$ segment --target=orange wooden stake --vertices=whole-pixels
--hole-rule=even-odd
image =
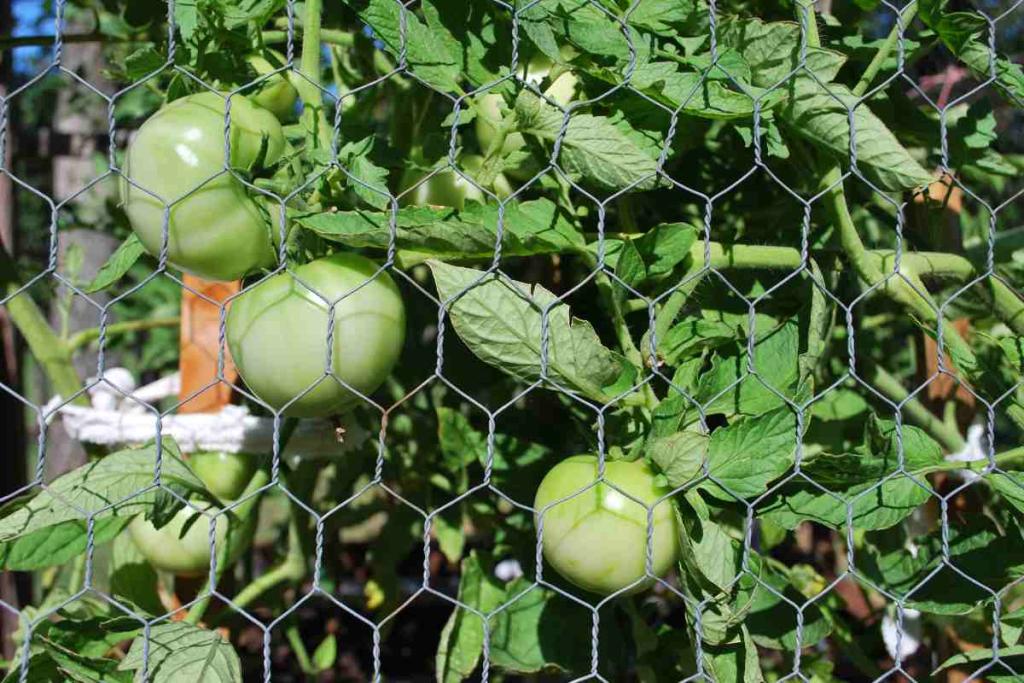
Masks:
[[[237,372],[225,343],[224,380],[216,384],[220,349],[219,337],[220,329],[220,304],[241,289],[241,281],[227,282],[212,282],[186,274],[183,279],[186,286],[182,294],[179,368],[181,377],[179,400],[186,401],[177,409],[180,413],[217,412],[230,402],[232,387],[227,382],[233,383],[237,382]]]

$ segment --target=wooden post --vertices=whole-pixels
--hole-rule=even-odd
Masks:
[[[183,278],[186,286],[182,293],[179,371],[182,379],[178,399],[185,402],[179,408],[179,413],[217,412],[230,402],[232,388],[229,383],[237,382],[237,373],[225,344],[224,375],[225,382],[214,383],[217,378],[220,349],[220,319],[221,303],[240,290],[241,282],[212,282],[187,274]]]

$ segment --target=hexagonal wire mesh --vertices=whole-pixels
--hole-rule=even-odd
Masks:
[[[94,378],[82,384],[54,353],[38,355],[56,398],[1,385],[27,412],[38,436],[34,473],[4,499],[36,495],[1,520],[8,571],[73,563],[67,583],[36,577],[50,592],[36,607],[2,603],[20,622],[20,645],[10,663],[12,681],[77,676],[241,680],[240,660],[211,627],[226,622],[257,637],[246,677],[295,680],[273,651],[282,632],[302,671],[381,678],[400,649],[386,646],[397,627],[427,599],[447,610],[434,664],[443,680],[559,670],[569,679],[762,680],[762,667],[783,680],[866,680],[927,675],[966,642],[983,648],[954,662],[975,678],[1012,679],[1020,634],[1018,528],[1010,512],[1024,500],[1012,468],[1020,448],[1000,449],[1021,434],[1020,289],[999,259],[1003,214],[1018,217],[1019,177],[992,202],[955,165],[965,145],[976,150],[996,142],[991,110],[969,131],[967,109],[998,89],[1020,108],[1020,68],[997,56],[996,34],[1021,3],[948,14],[935,3],[871,3],[887,26],[882,38],[860,44],[801,4],[792,21],[761,21],[746,4],[582,1],[470,2],[465,24],[451,3],[349,3],[363,34],[335,29],[329,54],[336,87],[321,86],[321,47],[298,43],[319,25],[306,11],[320,2],[166,4],[166,52],[135,53],[131,80],[107,92],[65,65],[67,0],[53,4],[52,52],[41,69],[0,99],[0,175],[46,206],[48,237],[41,271],[10,284],[1,302],[34,353],[50,342],[31,297],[57,286],[96,316]],[[122,306],[167,283],[220,310],[216,370],[200,388],[176,399],[113,380],[107,354],[112,338],[146,326],[112,321]],[[34,187],[9,156],[14,140],[8,124],[20,99],[55,75],[103,104],[109,144],[101,173],[64,198]],[[227,299],[212,298],[177,275],[172,216],[221,187],[268,203],[275,258]],[[159,209],[159,245],[146,244],[157,264],[105,300],[61,264],[62,214],[108,180]],[[312,380],[279,402],[230,374],[228,309],[281,278],[323,318],[322,343],[302,345],[286,316],[273,323],[294,368],[323,351]],[[125,159],[118,105],[155,83],[182,93],[210,93],[224,124],[213,161],[181,154],[186,166],[156,168],[174,195],[141,184]],[[206,583],[166,587],[155,604],[94,562],[134,515],[181,507],[197,526]],[[445,104],[443,163],[428,167],[423,149],[392,164],[423,173],[391,190],[346,139],[376,91],[395,82],[412,107]],[[243,98],[285,73],[303,99],[323,100],[285,134],[290,151],[316,143],[314,170],[274,185],[238,164],[237,117],[254,122]],[[411,338],[434,357],[432,371],[398,364],[403,377],[380,390],[344,370],[361,339],[345,328],[349,302],[395,280],[406,298]],[[938,170],[949,193],[975,205],[983,228],[972,248],[908,231],[919,202],[904,190],[931,179],[885,126],[911,137],[908,105],[938,134]],[[260,22],[262,39],[285,45],[281,64],[246,82],[208,81],[190,42],[204,14]],[[120,405],[104,446],[142,441],[123,430],[129,420],[154,438],[153,446],[92,458],[88,483],[46,475],[53,421],[100,419],[97,395]],[[514,93],[516,124],[542,142],[546,160],[519,174],[520,188],[501,188],[494,164],[513,129],[500,127],[475,168],[463,153],[467,123],[485,116],[481,97]],[[234,501],[204,502],[177,447],[186,450],[268,448],[269,464]],[[262,498],[292,511],[278,527],[287,554],[225,573],[234,558],[225,529],[247,517]],[[375,252],[382,262],[341,286],[297,263],[293,221],[321,240]],[[909,62],[924,39],[908,32],[923,13],[925,26],[976,73],[976,86],[951,100],[953,66],[944,69],[938,97]],[[698,158],[711,177],[671,165],[694,137],[735,118],[744,120],[748,159]],[[513,472],[554,466],[565,443],[584,444],[597,458],[576,462],[585,473],[545,498],[526,498]],[[917,372],[898,380],[871,345],[897,353],[886,331],[911,317],[923,332]],[[359,533],[332,520],[363,507],[388,519],[371,534],[372,580],[360,558],[346,556],[339,571],[329,556]],[[227,384],[264,418],[228,410],[220,421],[191,423],[179,413],[204,392]],[[358,416],[297,424],[283,413],[314,400],[324,386],[358,406]],[[695,206],[690,222],[639,228],[635,196]],[[307,611],[349,621],[342,642],[306,653],[310,627]],[[845,58],[823,46],[843,40],[846,50],[873,50],[854,88],[836,80]],[[759,202],[789,206],[794,236],[758,233]],[[336,458],[314,467],[283,457],[293,438],[311,453],[324,435]],[[864,448],[833,452],[847,417],[867,421]],[[443,205],[434,181],[481,203],[452,202],[460,218],[405,204]],[[954,318],[1001,318],[968,342]],[[555,64],[537,80],[521,64],[539,47]],[[374,64],[354,65],[337,52],[371,41]],[[569,317],[569,304],[612,321],[598,331]],[[921,615],[973,614],[974,634]],[[952,410],[984,406],[967,440]],[[552,84],[577,68],[576,95],[560,101]],[[1009,364],[997,389],[974,377],[993,363]],[[442,28],[466,51],[451,73]],[[532,539],[523,563],[508,563],[517,533]],[[420,681],[430,673],[424,657],[394,678]],[[779,165],[790,155],[806,160],[812,182]],[[483,365],[459,369],[475,357],[506,372],[501,390]],[[346,647],[366,660],[366,671],[345,674]],[[416,460],[417,448],[458,461],[455,467]],[[559,419],[572,419],[588,438],[554,433]],[[626,475],[638,454],[662,472]],[[354,198],[368,223],[330,204]],[[501,15],[490,34],[474,25],[479,13]],[[433,442],[418,431],[429,412],[437,414]],[[432,292],[416,248],[434,258]],[[314,496],[313,480],[320,468],[335,468]],[[986,311],[961,302],[981,288]],[[920,624],[945,631],[923,646]],[[482,54],[503,54],[508,61],[484,68]],[[445,582],[461,559],[458,592]],[[744,200],[753,217],[733,226]],[[330,440],[337,427],[348,431],[344,445]],[[948,455],[981,462],[950,467]],[[434,480],[410,469],[437,466]],[[271,156],[266,132],[256,156]],[[931,667],[913,659],[930,647]],[[605,314],[583,299],[596,292]],[[575,54],[558,53],[560,35]],[[556,36],[554,17],[571,28]],[[999,496],[1007,510],[985,507]]]

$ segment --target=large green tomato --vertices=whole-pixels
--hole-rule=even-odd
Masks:
[[[286,120],[294,116],[297,97],[297,92],[285,73],[278,71],[285,63],[284,55],[272,50],[267,50],[266,55],[251,55],[247,60],[258,75],[263,76],[274,74],[265,80],[261,81],[257,89],[248,96],[256,104],[271,112],[280,120]]]
[[[647,538],[647,507],[656,504],[653,513],[653,573],[658,576],[664,575],[677,560],[679,549],[678,524],[675,511],[669,499],[660,500],[670,491],[655,484],[655,475],[644,461],[607,461],[603,482],[544,511],[545,507],[581,491],[598,479],[598,460],[595,456],[581,455],[568,458],[551,469],[538,487],[534,505],[538,518],[543,511],[543,552],[548,563],[570,582],[592,592],[607,595],[630,586],[629,594],[645,589],[654,581],[649,577],[633,587],[634,582],[645,578]],[[605,482],[627,493],[627,497]]]
[[[418,185],[409,193],[403,196],[401,203],[405,205],[422,206],[438,206],[462,209],[466,200],[485,201],[487,196],[481,189],[462,176],[449,168],[443,170],[432,176],[425,182]],[[484,157],[477,155],[466,155],[459,160],[463,169],[469,176],[475,176],[483,165]],[[513,190],[504,174],[498,173],[492,186],[494,192],[500,199],[509,196]],[[401,184],[403,192],[430,174],[410,170],[405,175]]]
[[[288,406],[285,415],[305,417],[329,415],[343,411],[358,402],[358,396],[344,387],[334,377],[365,395],[374,391],[388,376],[399,357],[404,342],[405,312],[400,293],[390,276],[369,259],[352,253],[337,253],[295,268],[295,276],[319,294],[315,294],[288,273],[277,274],[242,293],[232,304],[227,315],[227,341],[236,366],[250,391],[277,410]],[[335,301],[331,377],[325,377],[327,357],[328,303]],[[316,380],[323,380],[307,392]]]
[[[210,492],[222,501],[232,501],[238,498],[250,481],[258,463],[257,455],[245,453],[230,453],[216,451],[192,453],[189,458],[189,465]]]
[[[165,203],[170,205],[168,228],[168,261],[177,268],[211,280],[236,280],[252,270],[275,263],[274,239],[277,233],[240,180],[224,170],[224,98],[208,91],[176,100],[159,110],[142,125],[127,151],[123,170],[132,183],[121,180],[122,201],[133,230],[148,251],[158,257],[162,246]],[[230,166],[251,173],[274,163],[284,154],[286,141],[279,123],[273,114],[238,95],[231,97]]]
[[[204,514],[197,519],[182,537],[182,530],[188,520],[198,513],[193,507],[185,506],[164,526],[158,529],[142,515],[135,516],[127,529],[135,545],[154,568],[184,576],[200,576],[208,573],[210,562],[209,530],[213,520]],[[230,519],[225,513],[216,517],[216,550],[219,554],[225,543],[229,543],[227,561],[229,565],[235,562],[247,545],[253,531],[256,515],[250,513],[244,520]],[[211,516],[219,511],[215,506],[203,506],[204,511]]]

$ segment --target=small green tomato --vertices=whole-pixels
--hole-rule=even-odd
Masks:
[[[378,265],[361,255],[340,252],[297,267],[294,276],[286,272],[275,275],[243,292],[231,305],[227,315],[226,334],[232,357],[244,382],[255,395],[277,410],[286,407],[285,415],[301,417],[323,416],[342,412],[358,402],[359,397],[337,381],[335,377],[365,396],[376,390],[392,370],[403,348],[405,329],[405,310],[398,288],[386,272],[378,273]],[[327,376],[328,302],[335,302],[330,376]]]
[[[209,571],[210,561],[209,530],[213,521],[206,514],[215,514],[219,510],[214,506],[208,505],[201,508],[205,510],[182,537],[182,531],[187,521],[197,514],[196,509],[186,505],[163,527],[157,528],[142,515],[136,516],[128,526],[129,533],[134,543],[141,553],[154,568],[187,577],[204,575]],[[221,514],[216,519],[216,551],[220,553],[225,543],[230,543],[227,561],[229,565],[236,561],[247,544],[253,528],[254,514],[250,514],[248,520],[230,521],[227,515]]]
[[[211,493],[222,501],[233,501],[239,497],[251,479],[258,461],[257,455],[243,453],[230,453],[215,451],[193,453],[189,458],[189,465]]]
[[[543,512],[543,553],[548,563],[568,581],[588,591],[608,595],[629,587],[628,594],[646,589],[654,580],[645,574],[647,541],[647,506],[655,505],[653,512],[653,574],[663,576],[676,562],[679,550],[677,517],[671,501],[663,498],[670,490],[655,485],[655,475],[644,461],[606,461],[604,482],[587,489],[598,477],[598,459],[590,454],[566,458],[550,470],[539,486],[534,503],[538,526]]]
[[[467,200],[486,201],[487,196],[481,189],[461,175],[448,168],[437,173],[418,185],[409,193],[403,196],[401,204],[416,206],[437,206],[463,209]],[[475,177],[479,172],[484,160],[480,155],[465,155],[460,161],[462,168],[467,175]],[[503,174],[499,173],[494,180],[492,187],[494,194],[501,198],[509,196],[513,190],[508,180]],[[401,186],[404,191],[430,174],[410,170],[404,176]]]
[[[288,78],[286,72],[278,71],[285,63],[284,55],[272,50],[267,50],[266,55],[256,54],[249,56],[247,61],[259,76],[273,75],[261,82],[257,89],[248,96],[253,102],[274,114],[278,119],[283,121],[294,117],[297,91]]]

